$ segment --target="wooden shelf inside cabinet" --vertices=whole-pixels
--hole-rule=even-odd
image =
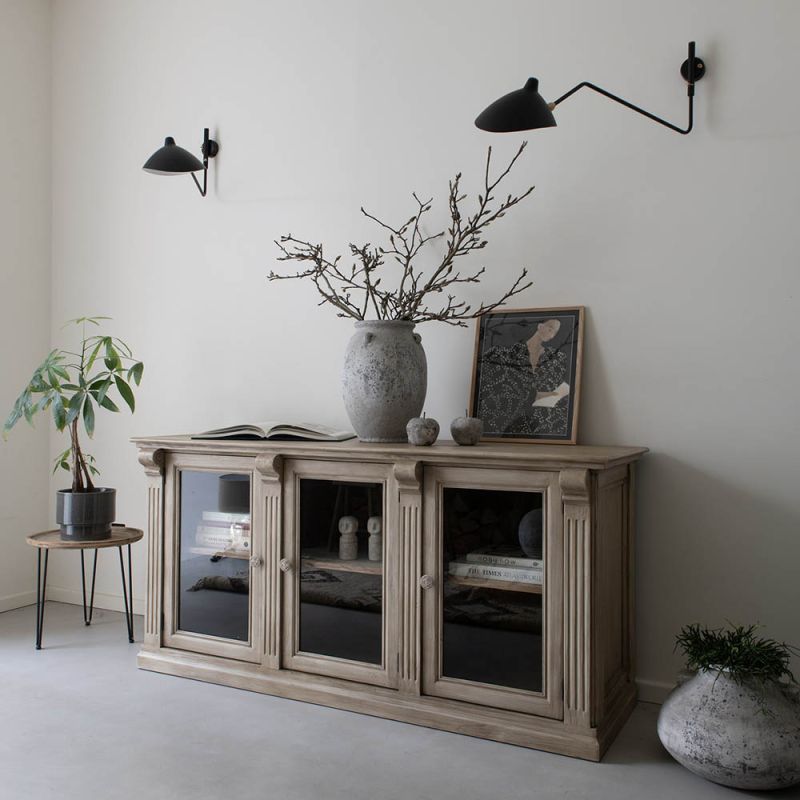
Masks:
[[[199,555],[206,555],[210,558],[228,558],[244,560],[249,560],[251,554],[246,551],[226,550],[209,552],[208,548],[190,548],[189,550],[192,554]]]
[[[244,560],[249,560],[251,556],[250,552],[244,551],[240,551],[227,550],[214,553],[214,557],[225,558],[239,559]]]
[[[311,568],[379,575],[382,575],[382,563],[378,561],[370,561],[366,558],[360,557],[355,560],[342,560],[323,549],[315,549],[304,552],[301,556],[301,561],[304,568]]]
[[[448,575],[447,579],[451,584],[479,588],[486,588],[509,591],[538,594],[542,594],[542,584],[538,584],[521,582],[475,578],[462,576]]]

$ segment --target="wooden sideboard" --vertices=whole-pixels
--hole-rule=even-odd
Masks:
[[[134,439],[148,479],[148,570],[144,644],[137,661],[143,668],[599,761],[635,704],[633,605],[634,467],[645,448],[489,444],[461,448],[448,441],[429,447],[379,444],[193,440],[185,436]],[[339,554],[341,530],[351,538]]]

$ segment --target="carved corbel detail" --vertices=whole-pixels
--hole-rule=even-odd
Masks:
[[[255,469],[261,476],[264,481],[280,482],[282,478],[282,473],[283,459],[281,455],[276,453],[262,453],[255,458]]]
[[[588,469],[565,469],[560,472],[559,481],[563,501],[566,503],[584,504],[589,502],[590,498],[590,474]]]
[[[164,473],[165,457],[165,451],[161,448],[149,446],[141,446],[138,451],[138,459],[140,463],[144,468],[145,472],[148,477],[162,477]]]
[[[401,461],[395,463],[393,468],[394,476],[401,494],[408,493],[413,493],[417,494],[421,491],[423,471],[422,462],[418,461]]]

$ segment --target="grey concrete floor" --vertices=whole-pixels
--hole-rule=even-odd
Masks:
[[[641,703],[601,764],[597,764],[327,708],[137,670],[134,657],[140,645],[128,643],[122,614],[98,610],[91,628],[83,626],[81,607],[48,602],[42,651],[34,651],[34,606],[0,614],[0,800],[144,799],[323,800],[465,800],[489,798],[558,798],[685,800],[758,796],[709,784],[678,766],[662,749],[654,732],[658,706]],[[800,797],[790,789],[770,797]],[[141,640],[141,618],[136,618],[136,638]]]

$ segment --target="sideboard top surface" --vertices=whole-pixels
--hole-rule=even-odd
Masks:
[[[193,439],[188,434],[152,437],[136,437],[130,440],[140,448],[152,448],[183,453],[248,456],[257,456],[263,454],[279,454],[283,456],[332,460],[341,458],[362,461],[411,460],[429,463],[492,463],[500,465],[546,464],[550,466],[579,467],[594,469],[605,469],[638,460],[648,449],[643,447],[615,446],[552,445],[504,442],[482,442],[474,446],[460,446],[449,440],[441,440],[429,448],[402,443],[366,443],[353,439],[343,442],[318,442],[287,440],[213,440]]]

